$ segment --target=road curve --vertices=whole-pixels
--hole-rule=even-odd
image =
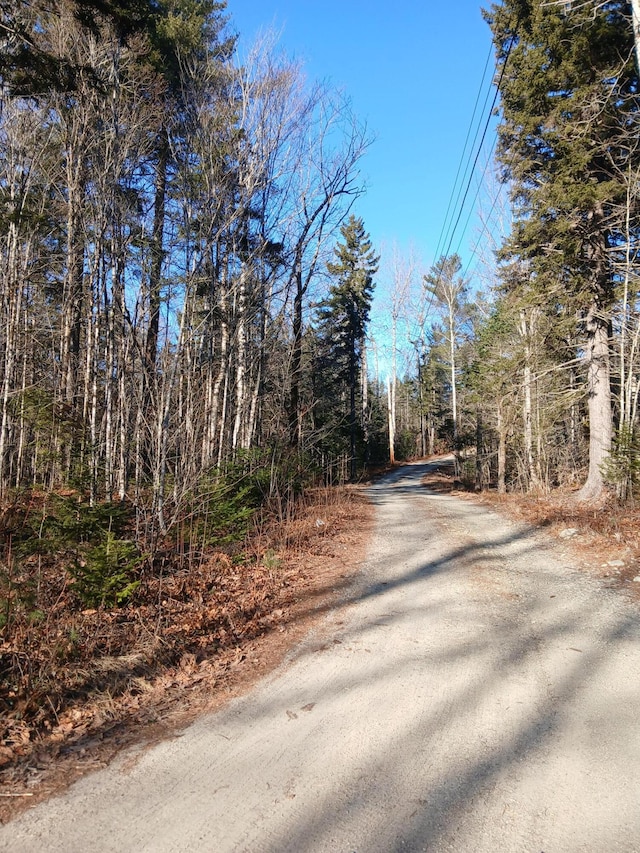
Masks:
[[[425,463],[402,468],[369,489],[376,509],[376,530],[368,556],[347,600],[292,655],[287,663],[248,694],[152,749],[128,752],[106,769],[77,782],[65,795],[40,805],[0,830],[0,851],[200,853],[398,853],[405,851],[496,853],[638,853],[640,849],[640,614],[623,595],[576,571],[559,543],[469,501],[429,492],[420,485]]]

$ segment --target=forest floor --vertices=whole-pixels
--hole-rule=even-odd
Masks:
[[[161,601],[107,611],[86,610],[79,613],[68,607],[68,596],[52,607],[46,622],[28,626],[0,645],[0,821],[4,824],[18,813],[64,789],[86,773],[106,765],[125,747],[137,743],[151,744],[171,736],[203,712],[212,711],[274,669],[338,597],[362,561],[370,537],[373,510],[359,487],[308,490],[291,518],[256,527],[247,545],[248,559],[240,565],[220,552],[195,568],[164,577]],[[24,677],[22,695],[15,695],[9,676],[13,668],[38,670],[38,680]]]
[[[266,528],[256,532],[254,540],[255,560],[237,566],[220,554],[206,566],[164,581],[162,638],[154,628],[159,614],[151,607],[127,608],[107,614],[92,612],[57,619],[55,633],[67,639],[71,633],[102,635],[102,644],[80,644],[69,670],[74,673],[65,695],[41,692],[37,700],[48,715],[30,712],[18,702],[3,702],[3,737],[0,747],[0,822],[6,822],[24,809],[62,790],[85,773],[107,765],[122,748],[137,742],[151,744],[170,737],[200,714],[212,710],[245,691],[275,667],[346,590],[365,555],[372,533],[373,511],[362,489],[357,487],[309,492],[302,512],[287,521],[287,535]],[[587,570],[640,600],[640,529],[640,509],[605,502],[596,508],[575,503],[575,493],[559,492],[544,496],[474,494],[461,489],[446,462],[423,480],[428,489],[487,504],[494,509],[552,533]],[[112,654],[97,654],[109,632],[115,637]]]

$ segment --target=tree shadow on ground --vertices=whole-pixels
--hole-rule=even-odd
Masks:
[[[550,606],[558,590],[551,594],[542,575],[539,589],[528,598],[510,602],[510,615],[491,636],[475,632],[474,626],[447,651],[422,652],[421,659],[442,664],[471,661],[470,679],[456,685],[445,716],[437,705],[423,708],[401,732],[390,718],[388,733],[374,752],[362,755],[352,778],[342,778],[338,787],[311,814],[292,811],[284,832],[259,846],[270,853],[327,849],[321,845],[338,833],[347,834],[357,814],[366,814],[369,836],[359,839],[358,850],[413,851],[434,849],[439,844],[449,845],[468,819],[468,805],[489,796],[494,787],[518,772],[525,762],[539,760],[563,734],[570,719],[576,714],[580,695],[590,688],[615,655],[627,654],[631,643],[639,660],[640,617],[631,607],[613,608],[605,593],[601,601],[595,588],[590,596]],[[535,531],[518,524],[508,536],[490,537],[487,542],[464,544],[393,579],[361,585],[348,604],[377,598],[381,606],[372,620],[358,621],[340,631],[340,642],[356,644],[370,635],[372,629],[411,620],[413,605],[412,586],[430,581],[462,564],[495,566],[496,557],[486,552],[511,544],[523,545],[518,554],[539,555],[540,541]],[[513,717],[483,748],[471,748],[468,753],[452,744],[451,763],[432,773],[421,773],[421,760],[429,764],[429,742],[439,743],[452,728],[464,728],[479,708],[492,706],[493,696],[506,694],[510,683],[536,676],[541,666],[549,682],[536,694],[533,705]],[[398,833],[398,818],[408,813],[404,804],[394,816],[392,793],[377,814],[370,811],[370,803],[384,803],[384,793],[405,784],[395,756],[418,750],[412,787],[414,794],[411,812]],[[565,840],[564,851],[613,849],[619,842],[613,816],[611,825],[590,826],[590,835]],[[409,652],[404,662],[380,663],[365,672],[363,686],[382,685],[405,668],[409,673],[418,659]],[[603,698],[594,727],[611,725],[611,720],[633,720],[632,708],[621,709],[614,693]],[[388,491],[411,494],[415,487],[395,472],[390,483],[374,487],[373,501],[381,505],[392,499]],[[345,671],[318,700],[328,704],[355,687],[352,671]],[[260,716],[284,714],[291,697],[283,696],[279,706],[257,706],[251,720],[260,726]],[[587,648],[576,648],[574,637],[584,635],[585,626],[592,626],[594,642]],[[625,820],[640,845],[640,817],[637,811]],[[528,817],[523,816],[522,849],[537,849],[533,838],[526,839]],[[565,664],[555,672],[549,661],[564,654]],[[589,810],[594,804],[588,801],[579,806],[589,826]],[[438,601],[433,607],[456,607],[456,600]],[[429,622],[429,609],[419,607],[426,628]],[[311,656],[323,648],[310,648],[300,654]],[[640,693],[636,687],[631,705],[635,709]],[[638,748],[637,739],[630,738],[630,748]],[[397,592],[403,591],[405,604],[401,603]],[[561,802],[545,804],[561,808]],[[499,718],[491,724],[501,728]]]

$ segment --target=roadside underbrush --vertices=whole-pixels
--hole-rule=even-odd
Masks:
[[[194,516],[158,543],[152,558],[136,543],[130,512],[126,506],[88,508],[75,493],[45,496],[32,493],[5,507],[2,520],[5,551],[0,577],[0,778],[4,785],[19,785],[19,792],[5,796],[27,796],[47,761],[67,755],[78,759],[128,728],[146,727],[165,718],[176,704],[187,705],[199,690],[199,705],[206,705],[216,690],[233,682],[233,671],[252,651],[258,639],[288,631],[295,610],[304,599],[306,610],[313,611],[335,588],[336,577],[348,570],[348,552],[365,529],[370,507],[358,488],[318,487],[282,498],[274,494],[240,519],[214,527],[208,519],[208,544],[199,531],[198,548],[192,547],[194,526],[205,522]],[[329,561],[336,570],[330,579],[323,575]]]

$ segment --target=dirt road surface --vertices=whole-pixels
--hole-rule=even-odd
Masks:
[[[402,468],[370,489],[378,520],[369,555],[344,605],[338,606],[273,675],[216,714],[203,718],[169,742],[124,754],[108,768],[80,781],[61,797],[38,806],[0,830],[0,851],[202,853],[397,853],[408,851],[495,853],[611,853],[640,851],[640,618],[636,604],[572,566],[560,543],[472,502],[426,491],[420,484],[424,463]]]

